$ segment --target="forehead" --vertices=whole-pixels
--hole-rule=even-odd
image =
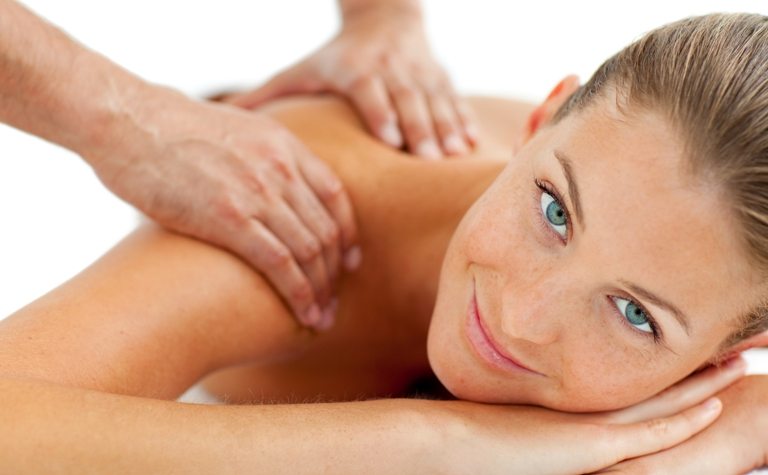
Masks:
[[[724,321],[723,316],[736,316],[757,300],[758,288],[755,273],[748,264],[738,225],[718,184],[693,175],[684,153],[683,144],[671,126],[662,116],[651,111],[634,111],[630,114],[620,113],[606,101],[565,119],[550,130],[546,148],[562,152],[572,160],[573,173],[580,191],[585,227],[582,233],[579,225],[574,226],[574,243],[586,259],[614,277],[632,281],[674,302],[693,319],[710,318],[713,324]],[[542,149],[540,164],[557,177],[562,177],[557,161]],[[564,182],[557,181],[563,190]]]

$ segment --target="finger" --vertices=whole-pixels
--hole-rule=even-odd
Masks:
[[[611,422],[620,423],[633,423],[656,418],[669,416],[701,402],[707,398],[717,393],[742,377],[746,370],[746,361],[740,357],[735,357],[719,367],[714,366],[690,376],[655,396],[634,406],[615,412],[608,418]]]
[[[305,220],[299,217],[301,213],[281,200],[276,200],[263,212],[263,222],[277,239],[281,240],[297,260],[312,284],[316,302],[323,308],[329,303],[331,288],[329,276],[323,254],[323,246],[317,235],[307,228]]]
[[[378,76],[367,76],[351,84],[347,92],[350,100],[361,115],[365,123],[371,132],[380,139],[391,146],[399,149],[403,144],[403,138],[400,132],[394,107],[390,100],[384,81]]]
[[[431,95],[429,101],[435,129],[442,145],[443,150],[448,154],[453,155],[459,155],[466,154],[469,150],[469,144],[464,132],[460,124],[460,120],[453,106],[451,98],[443,94]]]
[[[463,129],[464,135],[468,138],[472,145],[476,145],[479,139],[479,123],[472,109],[467,102],[467,101],[455,96],[453,104],[455,110],[459,118],[460,123]]]
[[[315,295],[311,284],[288,248],[258,220],[250,219],[244,232],[238,234],[242,239],[228,244],[228,248],[233,249],[238,255],[242,256],[254,267],[264,274],[277,291],[284,299],[298,320],[306,326],[312,326],[321,320],[321,314],[319,306],[315,302]]]
[[[324,260],[327,277],[329,282],[328,289],[328,297],[333,291],[333,283],[338,275],[340,262],[341,246],[338,227],[322,204],[302,178],[298,177],[286,192],[285,198],[312,234],[319,246],[319,250]],[[324,298],[321,303],[324,307],[328,302]]]
[[[384,76],[386,85],[397,112],[399,122],[408,150],[424,158],[433,159],[439,159],[442,155],[436,140],[431,116],[426,98],[423,91],[406,75],[402,66],[397,62],[389,61]]]
[[[297,160],[300,172],[314,193],[334,220],[339,232],[339,236],[343,255],[342,259],[346,270],[354,272],[360,265],[362,257],[360,248],[358,244],[358,232],[351,202],[341,182],[326,164],[312,155],[307,151],[299,151],[300,159]]]
[[[722,404],[718,398],[711,398],[704,402],[671,417],[654,419],[643,422],[625,425],[617,425],[611,430],[608,454],[615,457],[611,464],[630,458],[657,452],[676,445],[688,439],[708,426],[718,417],[722,410]]]
[[[408,149],[413,153],[427,159],[438,159],[443,156],[436,140],[426,99],[423,92],[413,87],[409,87],[392,92],[399,118],[399,122],[403,131]]]
[[[252,109],[269,100],[288,95],[303,93],[319,92],[322,88],[322,84],[314,79],[309,73],[307,68],[302,62],[273,77],[264,84],[248,92],[225,97],[223,101],[241,108]]]

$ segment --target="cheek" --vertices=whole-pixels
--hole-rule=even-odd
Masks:
[[[679,374],[679,368],[671,368],[663,364],[659,364],[658,355],[653,357],[636,348],[627,347],[617,343],[611,344],[605,334],[596,333],[593,338],[582,337],[576,344],[572,344],[563,352],[569,356],[564,360],[559,390],[552,395],[552,399],[547,405],[555,409],[578,412],[611,410],[626,407],[646,399],[673,384],[683,376]]]
[[[488,194],[476,203],[462,222],[456,233],[456,250],[466,262],[477,264],[486,269],[520,269],[535,261],[536,254],[539,250],[531,234],[535,230],[531,229],[531,216],[533,211],[530,206],[531,198],[524,193],[520,184],[514,191],[507,186],[500,190],[488,190],[497,192]]]

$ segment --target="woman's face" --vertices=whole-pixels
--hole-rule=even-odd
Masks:
[[[735,318],[758,301],[758,281],[742,251],[735,224],[717,187],[694,178],[687,170],[681,144],[661,116],[647,111],[622,116],[607,99],[538,132],[519,152],[493,184],[466,214],[454,235],[445,258],[428,343],[429,360],[440,381],[458,398],[483,402],[535,404],[567,411],[592,411],[623,407],[644,399],[679,380],[715,356],[722,341],[733,331]]]

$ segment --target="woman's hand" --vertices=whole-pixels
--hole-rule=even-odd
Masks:
[[[744,362],[737,359],[732,365],[706,370],[646,401],[626,409],[601,414],[572,414],[531,407],[511,407],[484,405],[466,402],[445,402],[449,414],[448,421],[439,417],[439,452],[434,456],[443,463],[436,468],[449,473],[507,474],[511,473],[568,474],[593,472],[627,459],[662,451],[683,442],[702,430],[716,419],[721,409],[720,400],[708,397],[743,376]]]
[[[351,271],[360,264],[360,250],[355,246],[356,228],[351,203],[340,181],[329,168],[280,125],[263,116],[216,104],[194,102],[173,91],[152,87],[118,108],[123,112],[105,130],[105,134],[81,152],[108,188],[161,224],[171,229],[218,245],[232,251],[265,275],[280,294],[301,323],[319,329],[332,325],[335,311],[333,283],[342,266]]]
[[[768,464],[768,376],[748,376],[717,395],[723,401],[723,412],[719,419],[704,431],[681,444],[664,451],[620,463],[599,473],[624,474],[727,475],[743,474]]]
[[[418,10],[381,7],[362,8],[345,13],[343,29],[334,39],[304,60],[277,75],[262,86],[250,92],[229,96],[223,100],[244,108],[252,108],[272,98],[292,94],[328,91],[343,95],[351,101],[372,133],[386,143],[396,148],[406,145],[408,150],[425,158],[436,159],[445,154],[457,155],[468,152],[477,137],[468,106],[456,94],[446,73],[433,57],[428,44]]]

